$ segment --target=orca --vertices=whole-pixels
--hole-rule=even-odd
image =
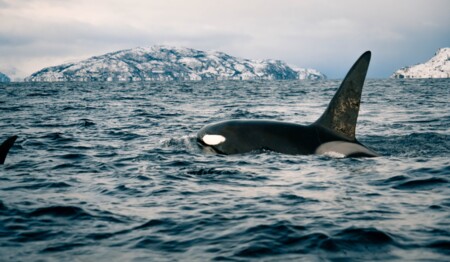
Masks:
[[[17,136],[11,136],[3,142],[0,146],[0,164],[4,164],[6,157],[10,149],[14,144],[17,138]]]
[[[248,152],[268,150],[293,155],[324,154],[339,157],[376,157],[377,153],[357,141],[355,134],[356,124],[359,111],[362,90],[371,58],[371,52],[367,51],[361,55],[348,72],[325,111],[318,120],[307,126],[298,124],[266,120],[230,120],[207,125],[200,130],[197,135],[197,142],[199,146],[207,151],[225,155],[248,153]]]

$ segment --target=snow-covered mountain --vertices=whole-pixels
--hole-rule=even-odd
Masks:
[[[10,82],[10,78],[6,75],[0,72],[0,82]]]
[[[394,78],[450,78],[450,48],[449,47],[445,48],[442,48],[437,51],[434,57],[433,57],[428,61],[424,63],[412,66],[406,67],[396,71],[391,77]]]
[[[326,79],[325,75],[314,69],[295,69],[289,66],[285,62],[277,60],[251,60],[234,57],[221,52],[209,51],[202,51],[193,49],[163,46],[155,46],[151,47],[140,47],[132,49],[124,50],[93,57],[76,63],[71,63],[45,68],[27,77],[24,81],[142,81],[165,80],[242,80],[265,79],[273,80],[284,79]]]

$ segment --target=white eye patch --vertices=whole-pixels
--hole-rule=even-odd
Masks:
[[[226,141],[226,138],[224,136],[218,135],[204,135],[202,138],[203,142],[208,145],[217,145]]]

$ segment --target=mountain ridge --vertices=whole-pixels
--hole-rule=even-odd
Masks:
[[[291,67],[282,61],[269,59],[263,60],[253,60],[235,57],[222,52],[214,51],[202,51],[189,48],[164,46],[143,47],[121,50],[93,57],[74,63],[68,63],[41,69],[23,80],[28,82],[87,81],[159,81],[182,80],[250,80],[265,79],[270,80],[293,79],[308,79],[313,80],[326,79],[325,75],[314,69],[296,68]]]

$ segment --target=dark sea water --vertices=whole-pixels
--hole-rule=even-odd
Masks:
[[[15,133],[19,136],[4,165],[0,167],[0,261],[298,261],[365,261],[370,260],[449,261],[450,254],[450,80],[367,80],[363,95],[356,136],[360,141],[383,156],[375,158],[343,159],[317,155],[295,156],[266,152],[227,156],[202,153],[195,141],[196,132],[204,125],[215,121],[231,119],[267,119],[309,124],[319,117],[334,94],[340,81],[303,82],[297,81],[150,82],[134,83],[14,83],[0,85],[0,141]]]

